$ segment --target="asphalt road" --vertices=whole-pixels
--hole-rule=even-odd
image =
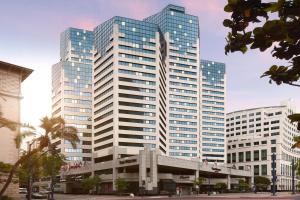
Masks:
[[[252,200],[256,199],[259,200],[269,199],[292,200],[300,200],[300,194],[294,195],[289,194],[291,193],[278,193],[277,196],[272,196],[268,193],[258,194],[249,193],[245,193],[243,194],[220,194],[212,196],[203,195],[197,196],[191,196],[175,197],[157,196],[137,197],[131,198],[133,197],[123,196],[125,197],[119,196],[95,195],[73,195],[59,194],[55,194],[55,200],[109,200],[130,200],[128,199],[137,200],[142,200],[146,199],[151,200],[151,199],[156,200],[154,199],[165,200],[195,200],[199,199],[204,200],[237,200],[235,199]],[[25,200],[24,196],[21,200]]]

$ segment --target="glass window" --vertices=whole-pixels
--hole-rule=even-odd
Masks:
[[[239,162],[244,162],[244,152],[239,152],[238,157],[239,155]]]
[[[227,163],[231,163],[231,154],[227,154]]]
[[[259,165],[254,165],[254,174],[255,176],[259,176]]]
[[[261,165],[261,175],[267,175],[267,165],[265,164],[263,165]]]
[[[255,150],[254,153],[254,161],[259,161],[259,150]]]
[[[271,144],[276,144],[276,140],[274,139],[275,140],[271,140]]]
[[[246,151],[246,161],[251,161],[251,151]]]
[[[265,149],[263,150],[261,150],[261,160],[267,160],[267,150]]]
[[[232,153],[232,163],[235,163],[236,161],[236,153]]]

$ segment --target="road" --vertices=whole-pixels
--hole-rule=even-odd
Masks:
[[[238,199],[245,200],[262,200],[266,199],[293,200],[300,200],[300,194],[292,195],[289,193],[279,193],[275,196],[272,196],[268,193],[252,194],[254,193],[235,193],[233,194],[221,194],[210,196],[205,195],[193,196],[173,197],[159,196],[137,197],[131,198],[133,197],[123,196],[118,196],[96,195],[73,195],[59,194],[55,194],[55,200],[110,200],[130,200],[128,199],[137,200],[145,200],[143,199],[153,200],[157,199],[162,200],[199,200],[234,200]],[[24,200],[25,198],[21,199]]]

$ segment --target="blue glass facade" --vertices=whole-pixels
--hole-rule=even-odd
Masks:
[[[53,104],[52,108],[53,112],[52,113],[54,117],[59,116],[63,117],[68,125],[72,125],[78,129],[78,134],[80,141],[77,146],[77,149],[73,149],[68,141],[61,141],[59,147],[62,153],[66,155],[66,160],[71,162],[86,161],[91,161],[91,128],[92,106],[91,104],[92,100],[92,79],[93,57],[93,33],[94,32],[75,28],[69,28],[61,33],[60,48],[60,62],[53,66],[52,71]]]
[[[145,19],[145,21],[151,22],[159,25],[160,30],[167,44],[167,56],[166,63],[169,67],[168,85],[169,95],[168,99],[169,103],[169,121],[169,156],[186,157],[199,157],[199,141],[198,102],[199,76],[199,26],[198,17],[187,14],[186,15],[184,7],[169,5],[159,13]]]
[[[205,60],[201,60],[202,79],[201,90],[201,121],[201,146],[202,156],[203,160],[207,160],[211,162],[225,162],[225,145],[226,141],[225,130],[225,107],[226,75],[225,64],[218,62]]]

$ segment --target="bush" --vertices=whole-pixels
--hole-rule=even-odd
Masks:
[[[214,184],[214,189],[221,193],[223,193],[227,188],[227,184],[225,183],[219,182],[218,184],[217,182],[215,186]]]
[[[13,200],[13,198],[6,196],[2,196],[1,200]]]

